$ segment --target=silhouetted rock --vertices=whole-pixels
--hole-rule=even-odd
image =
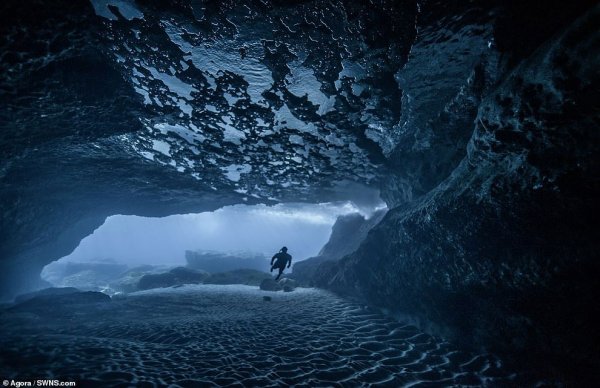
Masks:
[[[366,219],[363,215],[356,213],[347,215],[339,216],[332,228],[332,232],[329,240],[319,253],[319,255],[293,264],[292,273],[293,278],[304,284],[311,285],[315,282],[315,275],[321,273],[321,265],[327,262],[336,262],[343,257],[355,251],[365,239],[369,231],[382,220],[386,213],[387,209],[382,209],[372,214],[370,218]]]
[[[283,287],[276,281],[272,278],[267,278],[269,279],[264,279],[260,284],[260,289],[266,291],[279,291],[283,289]]]
[[[207,277],[204,281],[205,284],[239,284],[256,286],[260,284],[263,280],[271,277],[271,275],[267,273],[250,269],[239,269],[232,271],[212,274]]]

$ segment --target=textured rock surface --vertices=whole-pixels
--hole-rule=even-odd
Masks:
[[[596,29],[600,15],[597,8],[573,24],[556,38],[543,45],[529,58],[514,68],[501,84],[481,102],[466,157],[448,179],[426,195],[410,204],[392,209],[355,254],[342,260],[341,269],[334,268],[318,277],[317,284],[360,297],[370,302],[399,312],[439,333],[473,345],[513,352],[519,349],[528,352],[529,358],[554,366],[580,368],[569,372],[581,376],[598,368],[600,339],[596,330],[600,313],[596,301],[599,245],[597,224],[599,184],[598,146],[599,54],[600,35]]]
[[[360,245],[365,239],[369,230],[379,223],[385,214],[387,210],[378,210],[367,219],[363,215],[356,213],[338,217],[332,228],[331,236],[328,242],[321,250],[317,256],[298,262],[293,265],[292,277],[305,284],[312,284],[316,273],[325,270],[327,266],[334,265],[329,262],[336,262],[343,257],[357,250]]]

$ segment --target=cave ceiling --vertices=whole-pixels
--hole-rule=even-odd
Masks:
[[[14,184],[39,175],[39,160],[44,160],[42,171],[55,169],[75,180],[92,176],[104,187],[113,179],[132,180],[144,174],[167,175],[199,190],[229,193],[258,201],[318,200],[319,190],[348,181],[374,186],[385,176],[385,159],[396,146],[392,134],[399,121],[401,91],[394,76],[405,63],[415,34],[415,4],[367,3],[357,1],[307,2],[228,1],[213,2],[173,2],[93,0],[89,3],[40,5],[34,16],[25,7],[13,4],[12,15],[3,28],[3,105],[3,178],[12,174]],[[32,152],[37,155],[36,165],[30,162]]]

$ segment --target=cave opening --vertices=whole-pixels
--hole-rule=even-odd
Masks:
[[[332,229],[338,218],[350,215],[368,220],[376,213],[386,209],[382,202],[356,205],[352,200],[324,203],[282,203],[274,205],[231,205],[209,212],[172,215],[165,217],[147,217],[124,215],[112,215],[90,235],[84,238],[70,254],[48,264],[42,269],[41,278],[54,287],[73,287],[88,291],[101,291],[112,295],[135,289],[135,284],[129,284],[147,274],[162,273],[180,267],[216,273],[238,270],[253,270],[265,273],[270,269],[269,259],[283,246],[288,247],[295,263],[317,256],[330,238]],[[123,290],[122,276],[127,276],[128,283]],[[130,277],[131,272],[136,273],[136,280]]]

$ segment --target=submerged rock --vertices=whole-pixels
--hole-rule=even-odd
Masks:
[[[267,278],[269,279],[264,279],[260,284],[259,288],[262,290],[267,291],[279,291],[283,289],[283,287],[276,281],[272,278]]]

